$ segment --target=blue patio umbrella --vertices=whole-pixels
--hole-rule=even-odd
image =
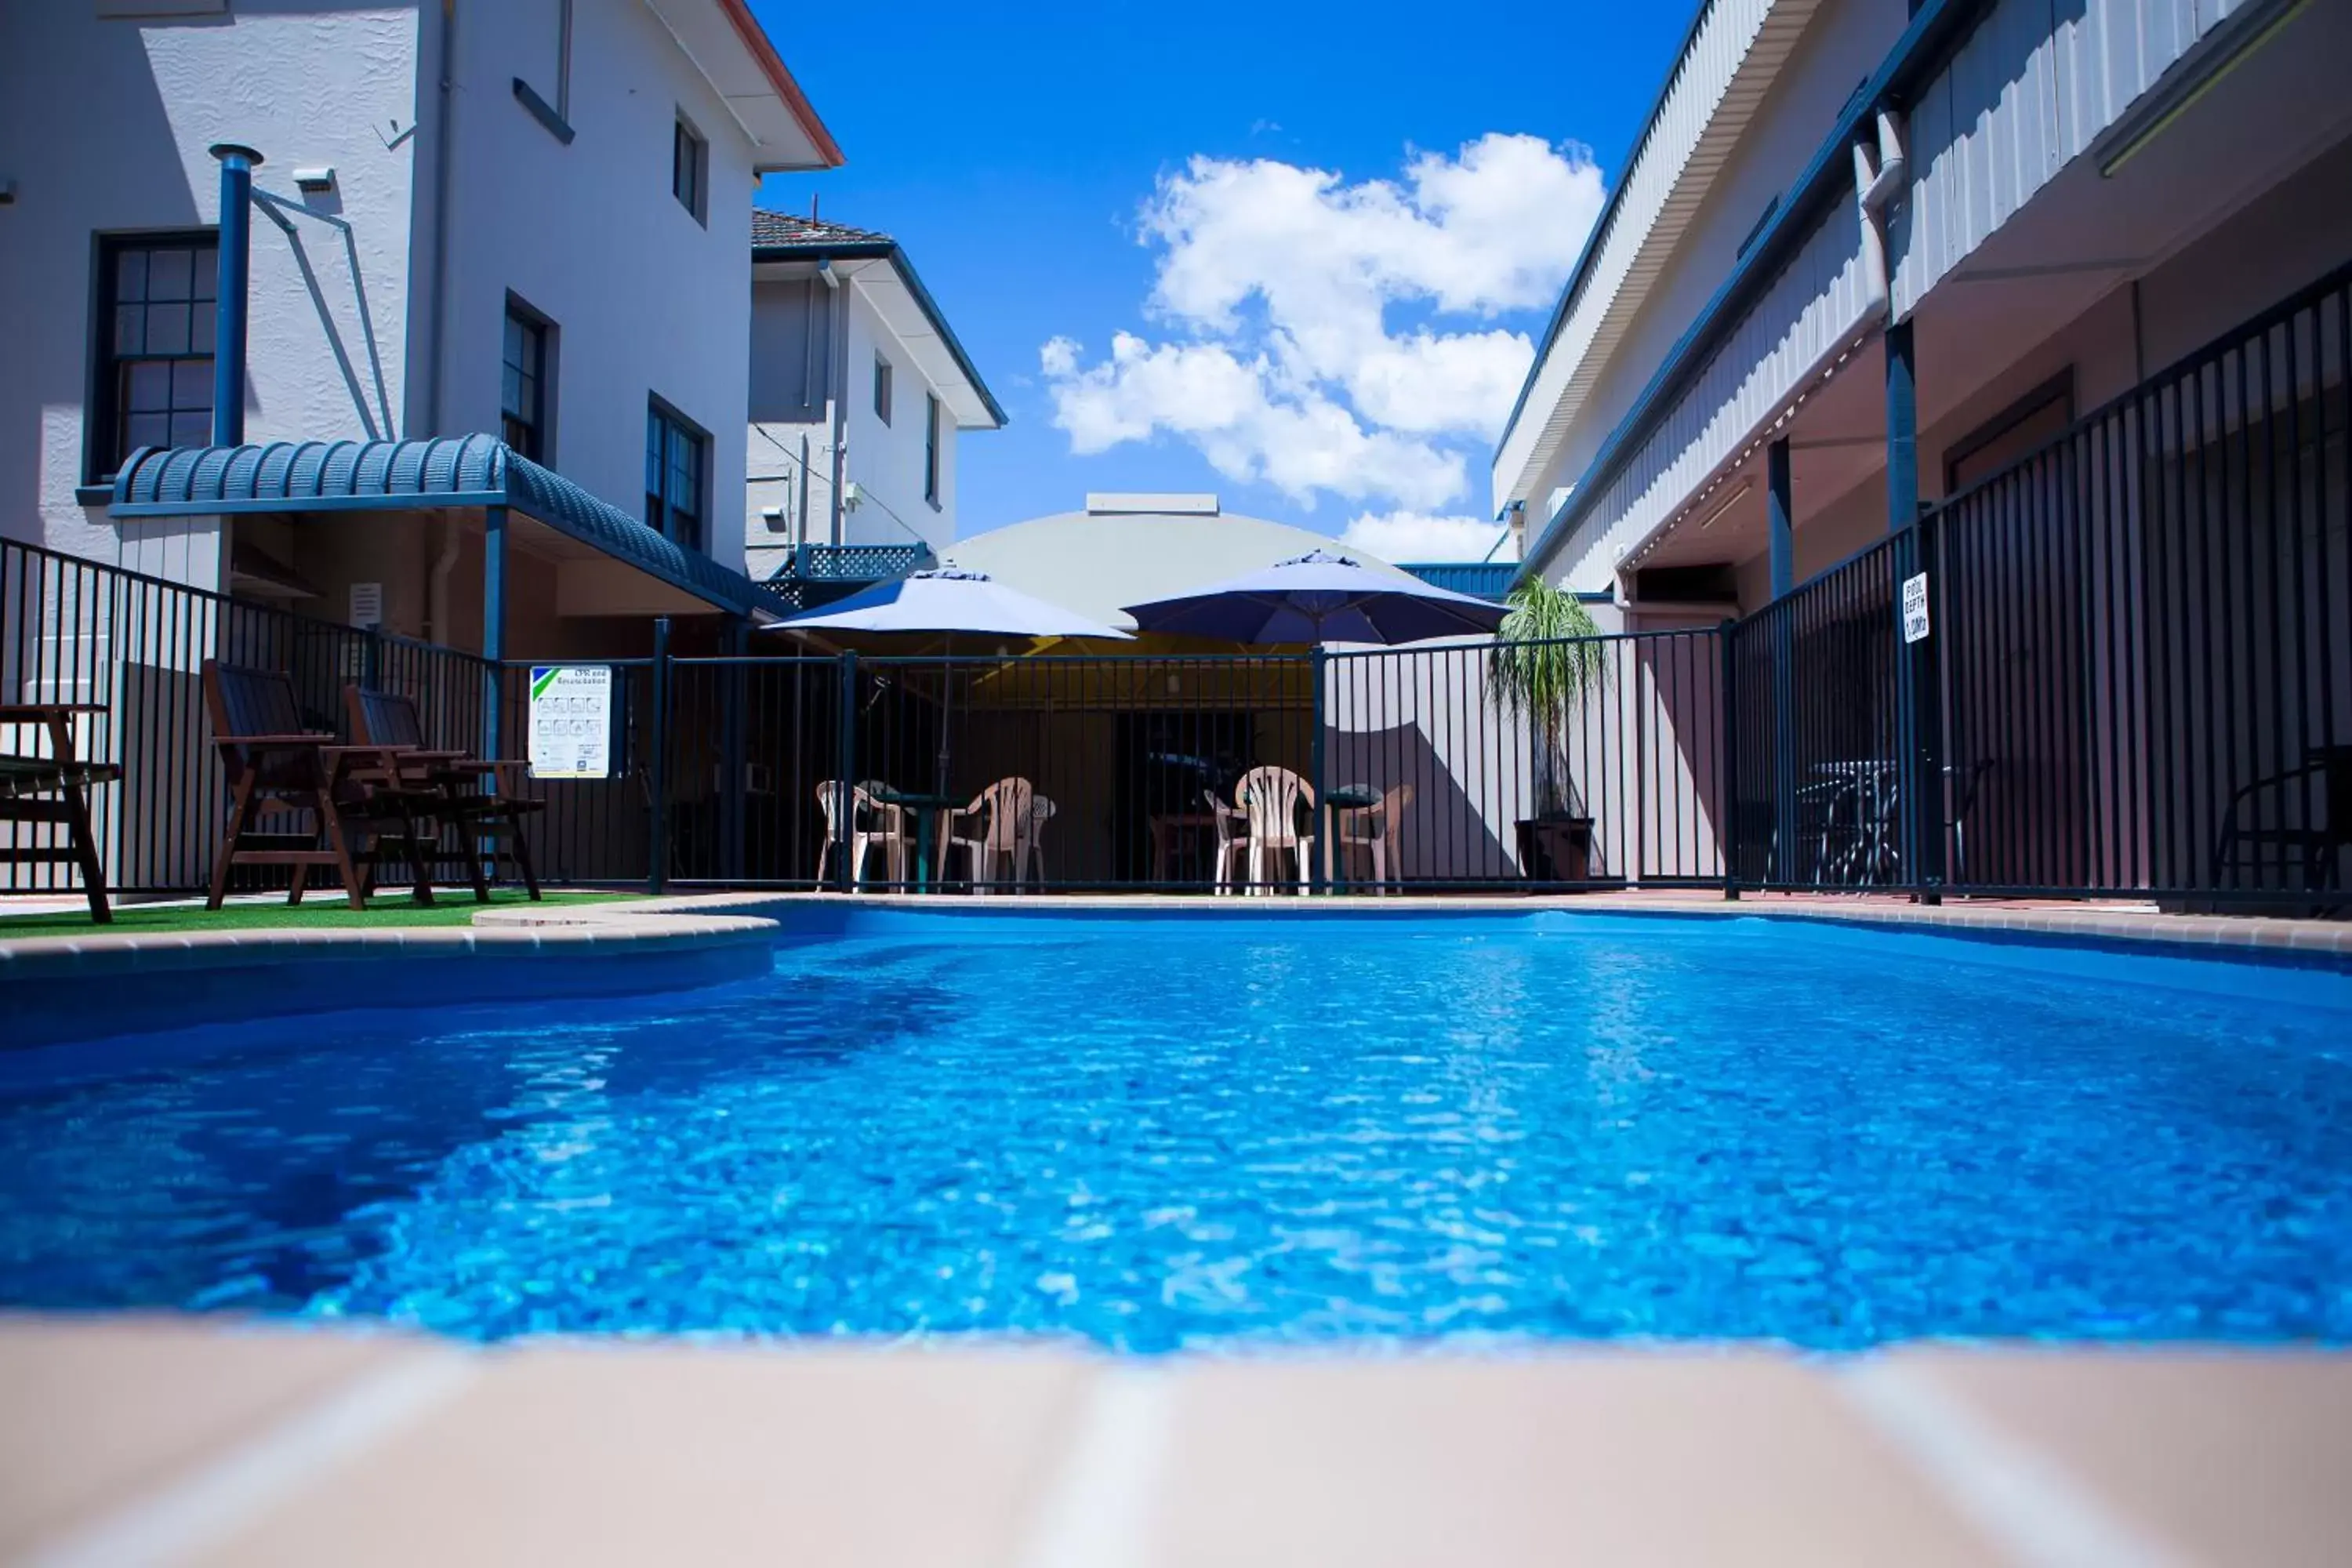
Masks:
[[[1178,596],[1124,607],[1141,630],[1260,644],[1348,642],[1391,645],[1445,637],[1491,634],[1507,613],[1505,605],[1449,591],[1413,578],[1378,573],[1342,554],[1320,550]]]

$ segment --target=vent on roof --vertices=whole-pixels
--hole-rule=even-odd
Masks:
[[[1213,494],[1184,493],[1113,493],[1089,492],[1086,499],[1086,510],[1090,515],[1169,514],[1214,516],[1220,513],[1219,499]]]

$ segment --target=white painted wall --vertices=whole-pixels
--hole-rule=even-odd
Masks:
[[[576,139],[564,146],[516,100],[510,83],[520,75],[551,101],[557,32],[555,0],[503,0],[498,6],[460,6],[454,78],[452,227],[440,428],[446,433],[498,430],[504,309],[510,289],[559,327],[553,468],[633,516],[644,510],[646,399],[656,394],[710,435],[707,552],[730,564],[742,560],[742,493],[751,318],[749,275],[752,142],[649,9],[633,0],[577,0],[569,118]],[[706,226],[671,195],[672,126],[681,110],[709,142]]]
[[[940,414],[940,486],[936,506],[924,494],[926,395],[940,392],[862,289],[858,275],[890,264],[868,259],[841,266],[847,319],[840,375],[845,478],[857,486],[862,499],[844,517],[843,543],[858,545],[924,544],[942,555],[954,539],[958,427],[944,404]],[[826,371],[834,296],[820,281],[796,279],[755,283],[752,289],[751,401],[746,521],[751,574],[763,577],[774,569],[793,533],[771,529],[761,514],[771,507],[782,511],[788,523],[800,516],[799,454],[804,435],[810,450],[806,539],[820,544],[830,541],[835,391]],[[886,425],[875,409],[874,377],[877,353],[893,365],[891,417]],[[811,297],[819,314],[814,345],[806,327]]]
[[[83,419],[89,364],[94,232],[208,226],[217,223],[217,168],[205,148],[215,141],[246,141],[266,153],[256,189],[294,198],[294,167],[332,164],[339,190],[288,217],[291,234],[257,209],[253,222],[248,439],[381,433],[404,400],[403,324],[411,297],[406,258],[416,143],[387,151],[376,128],[416,118],[415,13],[413,5],[238,0],[231,17],[102,19],[91,5],[58,3],[0,5],[0,176],[16,182],[16,200],[0,210],[0,342],[7,345],[0,389],[0,532],[105,562],[119,560],[116,531],[100,506],[84,509],[73,497],[84,476]]]
[[[635,0],[577,0],[570,111],[576,139],[563,146],[513,96],[515,77],[556,96],[557,0],[459,5],[451,119],[451,226],[436,420],[430,372],[440,8],[318,0],[238,0],[226,16],[101,18],[92,5],[61,3],[0,6],[0,140],[17,199],[0,210],[0,342],[10,345],[0,389],[0,531],[106,562],[122,560],[119,533],[100,505],[81,506],[94,233],[213,226],[218,219],[214,141],[245,141],[266,155],[255,185],[293,205],[253,213],[247,439],[390,437],[498,430],[503,309],[511,289],[560,327],[553,458],[564,474],[634,516],[643,509],[646,403],[656,393],[709,433],[709,549],[720,561],[740,561],[746,357],[751,142],[651,11]],[[709,142],[706,226],[670,194],[671,124],[681,109]],[[335,194],[298,203],[291,171],[321,163],[336,169]]]
[[[847,342],[847,472],[866,497],[846,521],[845,531],[849,543],[904,544],[916,535],[940,553],[954,537],[955,427],[952,416],[943,406],[939,413],[940,480],[938,503],[925,500],[926,395],[936,391],[917,368],[912,356],[882,321],[861,289],[851,297]],[[886,425],[876,410],[871,392],[876,355],[887,356],[894,366],[892,418]]]

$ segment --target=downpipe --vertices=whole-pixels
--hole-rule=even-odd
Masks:
[[[1883,327],[1891,321],[1891,281],[1889,214],[1908,192],[1906,123],[1895,110],[1882,108],[1875,114],[1875,142],[1857,141],[1852,148],[1861,237],[1861,263],[1864,297],[1861,316],[1865,324]]]

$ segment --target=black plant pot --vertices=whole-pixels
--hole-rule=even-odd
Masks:
[[[1591,881],[1591,852],[1593,818],[1559,813],[1529,819],[1520,819],[1516,824],[1518,858],[1524,878],[1535,881],[1580,883]]]

